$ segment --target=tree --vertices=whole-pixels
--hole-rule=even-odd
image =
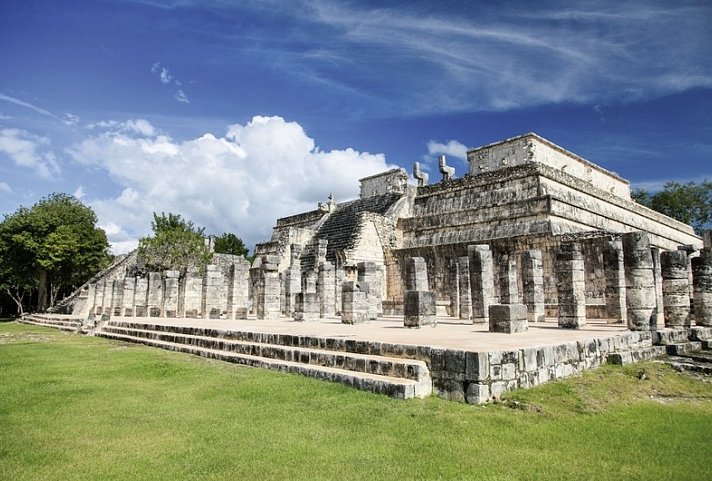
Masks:
[[[193,267],[203,272],[206,265],[210,262],[212,255],[205,243],[204,228],[197,228],[192,221],[183,219],[180,215],[161,213],[160,217],[154,211],[152,225],[153,235],[139,240],[139,257],[145,264],[147,269],[154,271],[171,270],[178,270],[183,271]]]
[[[249,249],[245,247],[244,243],[239,237],[232,233],[223,233],[222,235],[214,238],[214,251],[217,253],[229,254],[238,256],[247,257],[249,252]]]
[[[653,194],[641,189],[636,189],[632,194],[633,199],[640,203],[661,213],[692,226],[698,234],[705,228],[709,227],[712,222],[712,183],[706,179],[699,183],[691,182],[683,184],[672,181],[665,183],[663,190]]]
[[[25,302],[36,295],[36,307],[41,310],[54,302],[60,293],[69,293],[109,263],[108,244],[105,232],[96,226],[97,218],[92,209],[84,205],[75,197],[60,193],[54,193],[42,199],[31,208],[21,207],[14,213],[6,216],[0,226],[0,285],[17,305],[18,313],[22,313]]]

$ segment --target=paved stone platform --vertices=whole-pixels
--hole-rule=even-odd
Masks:
[[[449,400],[473,403],[486,402],[512,389],[525,388],[574,375],[605,363],[623,364],[664,355],[672,349],[678,352],[712,340],[712,328],[699,327],[672,329],[660,327],[658,331],[630,331],[623,325],[609,324],[602,320],[589,320],[582,329],[563,329],[553,320],[531,324],[527,332],[509,334],[488,332],[488,325],[467,323],[451,318],[439,318],[437,326],[411,329],[403,327],[403,317],[384,317],[366,324],[345,325],[337,318],[300,322],[285,318],[269,320],[250,318],[242,320],[142,317],[114,317],[105,321],[86,321],[75,316],[35,315],[25,317],[25,322],[57,327],[62,324],[81,327],[75,331],[253,366],[306,375],[400,398],[421,397],[434,393]]]

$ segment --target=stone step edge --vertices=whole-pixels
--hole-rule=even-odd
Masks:
[[[171,342],[160,337],[167,336],[211,342],[218,341],[228,345],[245,346],[258,345],[265,348],[283,351],[291,350],[296,352],[312,354],[324,354],[332,356],[340,356],[364,361],[366,367],[371,361],[382,362],[388,362],[394,365],[403,365],[404,371],[403,379],[409,379],[419,382],[430,381],[429,369],[424,361],[367,354],[361,354],[342,351],[332,351],[325,349],[310,348],[297,346],[288,346],[247,341],[229,340],[207,336],[201,336],[160,331],[133,329],[114,326],[102,326],[101,332],[115,333],[121,335],[131,335],[132,332],[142,334],[157,333],[159,338],[153,339],[138,335],[133,337],[139,337],[144,339],[157,340],[164,342]],[[407,366],[413,366],[415,378],[407,377]],[[181,342],[172,342],[178,344],[183,344],[208,349],[212,348]],[[307,362],[288,361],[303,364],[315,365]],[[388,376],[387,377],[401,378],[402,377]],[[270,358],[278,361],[282,359]],[[365,371],[355,371],[359,372],[369,372]],[[374,375],[386,376],[381,374]]]
[[[26,319],[22,319],[20,322],[22,323],[40,326],[43,327],[53,328],[68,331],[77,331],[81,325],[71,324],[49,323]]]
[[[665,345],[666,351],[668,355],[682,355],[694,352],[698,352],[702,350],[702,341],[689,341],[688,342],[669,344]]]
[[[147,345],[173,351],[181,352],[243,365],[262,368],[303,375],[333,382],[339,382],[357,389],[371,391],[375,393],[388,395],[395,398],[408,399],[416,397],[421,398],[429,396],[432,391],[432,384],[408,379],[391,377],[322,366],[318,366],[289,361],[284,361],[243,354],[230,353],[230,352],[153,340],[137,337],[104,332],[95,333],[100,337]]]
[[[643,360],[650,360],[659,357],[666,356],[666,346],[651,346],[645,348],[629,350],[622,352],[609,353],[607,356],[607,364],[624,365]]]
[[[148,328],[155,331],[182,334],[184,330],[194,330],[212,331],[216,333],[215,337],[222,339],[237,340],[265,344],[275,344],[287,346],[301,347],[300,344],[286,342],[290,339],[308,339],[316,341],[321,345],[303,346],[317,349],[368,355],[385,356],[401,359],[419,360],[430,359],[431,346],[394,343],[330,337],[321,337],[314,335],[299,335],[284,333],[276,333],[256,331],[198,327],[194,326],[181,326],[169,324],[154,324],[110,319],[103,325],[108,326],[128,327],[137,329]],[[263,339],[272,337],[285,342],[270,342]],[[391,349],[390,352],[381,353],[380,349]],[[380,352],[373,352],[375,346]],[[358,349],[364,347],[364,351]]]

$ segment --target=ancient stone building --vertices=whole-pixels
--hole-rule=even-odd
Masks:
[[[434,300],[436,314],[473,322],[487,322],[491,305],[526,305],[528,323],[558,318],[561,327],[580,328],[588,318],[608,319],[611,323],[628,322],[632,329],[642,329],[650,316],[661,323],[665,312],[683,313],[693,294],[691,265],[704,243],[692,228],[633,202],[628,181],[532,133],[468,150],[469,172],[458,179],[444,157],[439,158],[440,181],[430,184],[417,163],[413,168],[417,185],[410,184],[407,172],[399,168],[361,179],[359,199],[336,204],[332,196],[314,210],[278,219],[270,241],[256,245],[256,261],[250,266],[242,259],[217,254],[205,273],[172,271],[134,275],[135,254],[127,257],[91,281],[65,304],[75,313],[102,315],[223,318],[240,319],[252,314],[258,318],[282,317],[304,321],[337,316],[345,322],[367,322],[383,315],[403,315],[406,290],[423,293],[418,299]],[[687,271],[675,270],[674,282],[668,263],[661,271],[660,252],[684,249]],[[423,285],[408,289],[406,266],[414,257],[422,265]],[[668,299],[677,303],[675,308],[663,309],[663,284]],[[520,307],[505,312],[517,312],[518,322],[523,321]],[[687,287],[689,297],[681,297],[678,291]],[[635,239],[625,236],[635,232]]]

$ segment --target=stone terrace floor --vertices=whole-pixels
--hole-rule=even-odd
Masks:
[[[300,322],[287,318],[272,320],[259,320],[253,317],[243,320],[175,318],[146,318],[112,317],[113,320],[141,323],[200,327],[217,329],[332,338],[339,338],[383,342],[406,345],[420,345],[441,348],[481,352],[519,349],[561,344],[574,341],[604,338],[629,331],[624,324],[607,324],[605,320],[588,320],[585,328],[576,330],[559,328],[556,319],[549,319],[543,323],[529,324],[529,332],[514,334],[490,333],[486,324],[467,324],[454,318],[438,318],[438,326],[415,329],[404,328],[402,316],[386,316],[370,323],[353,325],[342,324],[339,318]]]

